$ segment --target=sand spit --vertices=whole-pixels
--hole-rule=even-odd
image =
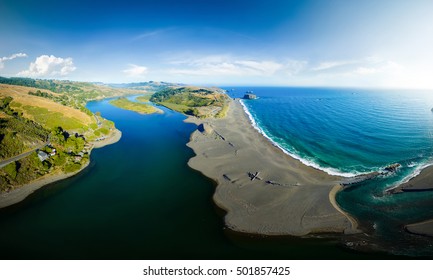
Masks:
[[[81,169],[75,172],[69,173],[64,173],[60,171],[43,176],[29,183],[15,189],[7,193],[0,193],[0,208],[2,208],[15,204],[24,200],[28,196],[38,189],[48,184],[68,178],[73,176],[77,174],[86,168],[90,164],[88,162],[83,165]],[[110,136],[105,139],[101,141],[93,142],[93,148],[101,148],[108,145],[113,144],[119,141],[122,135],[121,131],[115,129]]]
[[[286,235],[301,236],[313,233],[350,233],[357,232],[355,220],[347,216],[338,206],[335,201],[335,194],[338,190],[341,178],[329,175],[324,172],[305,165],[284,153],[272,144],[256,130],[252,126],[239,101],[231,101],[227,117],[223,119],[210,119],[202,120],[190,117],[185,121],[204,125],[205,129],[199,129],[192,134],[188,146],[192,148],[197,155],[189,160],[189,166],[201,172],[206,176],[215,180],[218,184],[214,197],[215,203],[227,212],[225,219],[226,226],[233,230],[240,232],[270,235]]]
[[[423,221],[418,223],[410,224],[405,226],[406,231],[407,231],[410,233],[420,235],[433,237],[433,220],[426,220],[428,221]]]

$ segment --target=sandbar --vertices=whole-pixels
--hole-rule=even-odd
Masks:
[[[433,237],[433,220],[427,220],[418,223],[410,224],[405,226],[406,231],[407,231],[410,233],[420,235]]]
[[[238,232],[267,235],[282,235],[303,236],[316,233],[358,233],[356,220],[340,209],[335,200],[335,195],[341,188],[341,177],[332,176],[324,172],[305,165],[284,153],[256,130],[252,125],[239,100],[232,100],[226,117],[221,119],[198,119],[190,116],[186,121],[199,125],[199,129],[192,133],[188,145],[197,154],[187,162],[190,167],[199,171],[206,176],[216,181],[217,186],[213,197],[215,204],[227,212],[224,219],[227,227]]]

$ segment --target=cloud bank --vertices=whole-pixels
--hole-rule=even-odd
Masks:
[[[304,68],[306,63],[304,61],[288,60],[280,62],[278,61],[268,60],[243,59],[230,56],[220,55],[215,55],[211,56],[206,56],[195,58],[190,58],[178,60],[174,60],[171,64],[177,65],[168,70],[169,74],[180,75],[209,76],[245,76],[243,77],[254,76],[269,77],[281,72],[289,75],[296,74]]]
[[[69,57],[65,58],[57,57],[53,55],[47,56],[49,55],[42,55],[37,57],[35,61],[31,63],[28,70],[21,71],[17,74],[18,76],[33,77],[43,77],[47,78],[59,76],[65,76],[76,70],[76,67],[74,66],[73,59]]]

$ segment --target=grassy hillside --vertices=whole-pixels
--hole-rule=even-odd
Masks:
[[[90,141],[102,139],[109,135],[114,128],[114,123],[97,115],[93,115],[90,111],[71,107],[69,101],[73,101],[77,104],[73,96],[68,96],[64,99],[65,94],[61,94],[48,90],[41,91],[37,88],[0,84],[0,161],[14,157],[30,151],[31,154],[0,168],[0,191],[6,191],[18,187],[46,174],[58,172],[72,172],[80,169],[89,159],[88,154],[90,147]],[[37,148],[50,155],[41,161],[36,152],[31,151]],[[46,145],[49,138],[50,146]],[[66,101],[66,105],[61,103]]]
[[[50,99],[58,103],[86,112],[85,105],[88,101],[101,99],[118,96],[143,94],[149,92],[144,88],[133,88],[127,87],[119,88],[111,87],[107,85],[63,80],[45,80],[26,78],[8,78],[0,77],[0,85],[10,85],[31,88],[32,94],[38,96]]]
[[[14,98],[10,105],[11,109],[28,119],[32,120],[48,129],[52,129],[59,126],[67,130],[72,130],[78,133],[85,133],[91,124],[96,124],[96,121],[90,112],[85,112],[55,102],[47,98],[36,96],[27,93],[35,91],[35,89],[21,86],[0,85],[0,98],[8,96]]]
[[[36,148],[44,144],[48,137],[49,131],[37,123],[23,118],[18,115],[14,115],[14,111],[9,108],[12,98],[0,98],[0,160],[6,159]]]
[[[214,88],[203,88],[188,86],[186,87],[172,87],[161,90],[152,95],[150,101],[157,103],[176,111],[201,118],[212,117],[224,117],[228,106],[228,98],[226,94],[224,94],[222,90]]]

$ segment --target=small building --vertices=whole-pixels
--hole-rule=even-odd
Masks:
[[[75,156],[74,159],[75,162],[80,162],[82,159],[82,157],[80,156]]]
[[[49,156],[46,152],[42,151],[38,151],[37,153],[38,157],[39,158],[41,162],[46,160],[50,157]]]

